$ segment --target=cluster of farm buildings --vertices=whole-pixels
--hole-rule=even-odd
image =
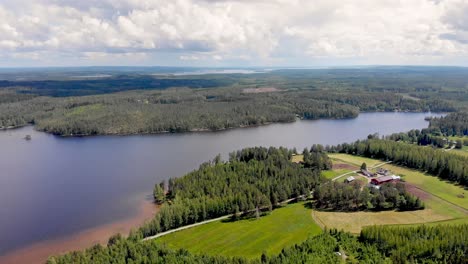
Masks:
[[[396,181],[400,180],[400,176],[393,175],[389,170],[381,168],[379,168],[376,173],[373,173],[365,169],[362,169],[361,172],[364,176],[371,178],[371,184],[376,185],[380,185],[384,183]]]
[[[386,169],[380,168],[375,172],[377,173],[374,173],[366,169],[361,169],[361,174],[369,178],[370,178],[370,186],[371,186],[378,189],[381,184],[398,181],[402,178],[393,174],[388,170]],[[346,182],[351,182],[355,180],[356,179],[352,176],[351,176],[346,179]]]

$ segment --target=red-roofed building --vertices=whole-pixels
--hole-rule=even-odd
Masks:
[[[371,178],[371,183],[375,185],[379,185],[387,182],[390,182],[396,179],[392,176],[382,176],[384,177],[380,177],[372,179]]]

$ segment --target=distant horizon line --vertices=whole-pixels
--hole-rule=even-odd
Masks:
[[[11,67],[5,66],[0,66],[0,70],[7,69],[66,69],[89,68],[175,68],[182,69],[186,68],[199,69],[328,69],[339,68],[343,69],[350,68],[375,68],[379,67],[386,68],[400,67],[425,68],[468,68],[468,65],[436,65],[438,64],[431,65],[397,64],[393,65],[385,64],[371,64],[367,65],[344,65],[322,66],[177,66],[155,65],[148,66],[134,65],[98,65],[76,66],[15,66]]]

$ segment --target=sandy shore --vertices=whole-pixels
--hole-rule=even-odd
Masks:
[[[132,228],[136,228],[153,217],[157,210],[157,206],[149,201],[142,201],[137,214],[126,219],[88,229],[66,237],[52,240],[42,241],[14,251],[0,257],[0,264],[9,264],[28,263],[33,264],[40,263],[44,263],[50,255],[62,254],[69,251],[85,249],[97,243],[106,244],[109,237],[117,233],[128,234]]]

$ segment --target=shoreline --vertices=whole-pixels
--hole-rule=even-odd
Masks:
[[[27,263],[32,264],[42,264],[46,262],[49,256],[63,254],[67,252],[86,249],[96,244],[106,245],[111,236],[118,233],[127,236],[131,230],[140,226],[146,221],[151,219],[158,210],[158,206],[151,201],[144,200],[139,203],[139,209],[137,214],[124,219],[83,230],[77,233],[68,235],[60,238],[42,241],[11,251],[4,255],[0,256],[0,263],[5,264]]]
[[[284,124],[293,123],[299,120],[309,121],[324,120],[340,120],[353,119],[357,118],[360,114],[377,113],[439,113],[439,112],[423,111],[360,111],[358,115],[351,117],[335,118],[331,117],[327,118],[305,119],[306,118],[297,117],[293,120],[289,121],[271,122],[266,122],[261,124],[247,125],[242,125],[234,127],[229,127],[220,129],[198,128],[193,129],[185,131],[172,131],[164,130],[166,131],[147,132],[125,133],[113,133],[91,134],[74,134],[70,135],[58,134],[38,129],[36,129],[36,124],[27,124],[19,126],[1,127],[0,126],[0,130],[9,130],[16,129],[28,126],[33,126],[34,130],[41,132],[59,137],[66,138],[94,137],[107,136],[123,136],[152,135],[175,134],[202,133],[209,132],[222,132],[230,130],[246,128],[252,128],[270,125],[275,124]],[[440,112],[442,114],[446,114],[446,112]]]

